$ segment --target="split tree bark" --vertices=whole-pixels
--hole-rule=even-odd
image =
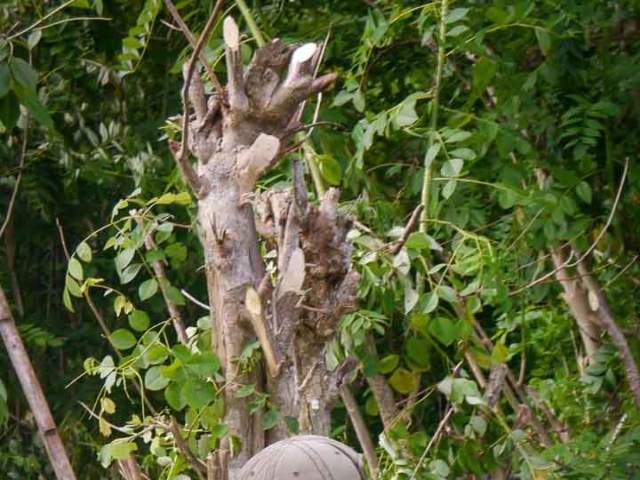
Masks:
[[[39,433],[56,476],[57,480],[77,480],[72,468],[48,405],[15,323],[8,303],[2,288],[0,286],[0,335],[3,340],[13,367],[16,373],[35,419]]]
[[[308,203],[302,164],[293,162],[293,188],[259,194],[253,192],[256,182],[278,161],[286,144],[299,127],[297,115],[304,99],[329,87],[336,77],[334,73],[314,79],[314,73],[320,50],[314,43],[289,46],[276,39],[258,50],[246,69],[242,66],[239,29],[230,17],[223,21],[228,81],[226,89],[207,98],[198,72],[192,69],[192,61],[185,69],[185,87],[195,120],[189,125],[192,114],[186,107],[183,119],[183,144],[173,143],[171,147],[179,167],[198,200],[198,216],[204,249],[211,316],[213,349],[221,359],[227,383],[224,393],[226,412],[224,420],[230,431],[219,452],[230,452],[229,469],[230,478],[254,454],[265,446],[290,435],[283,422],[265,433],[260,424],[260,415],[250,415],[247,398],[236,398],[236,392],[245,384],[254,383],[259,390],[266,391],[282,415],[297,418],[301,433],[329,434],[331,408],[338,398],[347,367],[328,372],[324,360],[325,344],[332,338],[341,316],[354,307],[358,277],[350,268],[352,247],[346,236],[352,221],[338,211],[339,192],[331,188],[316,206]],[[259,368],[245,372],[239,362],[246,340],[258,337],[265,356],[265,380]],[[267,272],[259,251],[256,217],[261,235],[269,248],[278,249],[277,267]],[[197,159],[197,166],[189,163],[186,147]]]

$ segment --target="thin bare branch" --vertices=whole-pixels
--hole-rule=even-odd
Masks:
[[[186,333],[183,319],[177,306],[171,299],[168,294],[168,287],[170,283],[167,276],[164,264],[162,260],[158,260],[152,263],[152,267],[157,278],[160,289],[166,305],[171,317],[173,325],[179,341],[184,345],[188,345],[188,338]],[[148,234],[145,239],[145,246],[147,250],[151,250],[155,248],[155,244],[151,234]]]
[[[212,311],[211,310],[210,306],[207,305],[200,301],[190,294],[184,289],[181,289],[181,293],[189,300],[196,305],[208,311]]]
[[[207,474],[207,465],[195,456],[191,450],[183,437],[176,419],[172,415],[171,420],[171,431],[176,443],[177,447],[181,454],[199,474],[200,478],[202,478],[201,473]]]
[[[194,36],[178,12],[171,0],[164,0],[164,2],[179,27],[179,29],[163,21],[168,27],[176,30],[180,30],[187,39],[195,51],[197,44]],[[222,97],[224,90],[207,60],[202,51],[198,52],[199,59],[207,71],[209,77],[220,97]],[[217,16],[218,12],[215,7],[212,14]],[[204,31],[200,38],[202,38],[205,32]]]
[[[411,232],[415,226],[419,219],[421,213],[425,205],[419,204],[414,210],[401,235],[398,240],[391,245],[389,250],[392,256],[393,255],[397,254],[406,242]]]
[[[588,249],[577,259],[573,262],[571,262],[573,256],[571,255],[561,264],[551,271],[541,277],[521,288],[509,294],[511,296],[517,295],[537,285],[554,276],[560,269],[573,267],[578,265],[593,252],[611,224],[619,203],[628,171],[629,163],[629,156],[625,160],[624,168],[619,187],[609,215],[605,224],[594,241],[592,243]]]
[[[7,210],[4,221],[0,230],[0,238],[2,237],[10,221],[17,196],[23,173],[26,158],[28,138],[29,128],[29,117],[27,114],[23,135],[23,139],[18,169],[18,173],[14,187]]]

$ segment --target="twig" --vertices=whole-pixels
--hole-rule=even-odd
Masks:
[[[81,405],[90,416],[97,420],[102,421],[108,425],[112,429],[124,434],[129,435],[132,433],[130,429],[119,427],[110,422],[106,420],[102,417],[97,414],[83,402],[79,401],[78,403]]]
[[[10,41],[15,39],[28,32],[38,27],[43,23],[56,14],[68,6],[75,2],[75,0],[69,0],[53,10],[38,20],[30,26],[14,34],[6,39],[6,41]]]
[[[187,39],[195,51],[197,44],[195,38],[175,7],[171,0],[164,0],[164,2],[174,19],[179,26],[179,29],[163,21],[164,24],[173,29],[181,31]],[[206,70],[208,75],[220,97],[222,99],[224,90],[213,70],[203,53],[198,51],[198,57],[203,64]],[[213,13],[217,13],[214,8]]]
[[[299,132],[307,130],[312,129],[318,126],[331,126],[344,131],[347,131],[348,129],[346,126],[336,122],[328,121],[319,121],[308,124],[301,125],[287,132],[287,135],[292,135]]]
[[[424,204],[419,204],[414,210],[401,235],[398,240],[391,245],[389,252],[393,255],[397,254],[406,242],[411,232],[417,223],[424,208]]]
[[[200,472],[206,474],[207,474],[207,465],[204,463],[193,454],[181,434],[179,425],[173,415],[171,418],[171,430],[178,449],[182,455],[192,466],[198,473],[201,479]]]
[[[450,417],[454,411],[454,407],[455,406],[451,405],[448,410],[444,417],[439,424],[437,430],[431,438],[423,453],[418,462],[409,480],[415,480],[417,473],[425,459],[428,453],[435,442],[439,438],[447,423]]]
[[[593,252],[611,224],[619,203],[628,171],[629,163],[629,156],[625,160],[624,169],[618,190],[610,213],[605,224],[589,248],[578,258],[572,263],[573,253],[561,264],[551,271],[541,277],[521,288],[509,294],[511,296],[515,296],[541,283],[550,278],[562,269],[573,267],[578,265]]]
[[[609,451],[612,445],[616,440],[620,433],[628,416],[629,415],[625,412],[620,419],[615,428],[612,434],[612,436],[606,449],[606,451]]]
[[[181,293],[189,300],[193,303],[202,308],[208,311],[212,311],[211,310],[210,306],[207,305],[197,299],[190,294],[184,289],[181,289]]]
[[[63,251],[68,262],[70,259],[70,255],[67,246],[64,233],[63,228],[58,218],[57,216],[55,220],[59,235]]]
[[[193,76],[196,60],[203,47],[207,37],[214,25],[215,20],[223,4],[223,0],[217,0],[216,4],[203,30],[193,51],[187,67],[184,87],[183,88],[182,97],[184,112],[182,138],[182,144],[180,154],[180,159],[186,159],[188,147],[188,126],[189,122],[188,107],[188,91]],[[171,3],[171,0],[165,0],[165,3]]]
[[[597,306],[592,305],[590,301],[588,302],[591,310],[598,316],[598,320],[603,324],[619,354],[623,363],[629,387],[634,397],[637,408],[640,408],[640,371],[630,347],[624,334],[621,330],[613,316],[607,300],[599,284],[586,270],[583,262],[578,265],[578,272],[584,275],[583,282],[589,292],[589,301],[593,295],[597,300]]]
[[[303,392],[306,388],[312,377],[312,375],[315,370],[319,365],[320,361],[316,359],[310,368],[302,382],[297,388],[298,393],[299,392]]]
[[[27,114],[26,118],[26,122],[24,130],[23,139],[21,150],[21,154],[18,169],[18,174],[5,216],[5,219],[0,230],[0,238],[2,237],[11,219],[12,214],[15,202],[22,177],[25,163],[27,148],[29,128],[29,117]]]
[[[188,339],[182,317],[177,306],[169,297],[167,287],[170,284],[166,272],[163,262],[158,260],[152,263],[152,267],[157,278],[159,286],[167,308],[171,316],[172,322],[178,338],[183,345],[188,345]],[[156,246],[150,233],[145,237],[145,246],[147,250],[153,250]]]

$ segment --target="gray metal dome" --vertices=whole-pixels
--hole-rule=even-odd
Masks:
[[[245,464],[240,473],[240,480],[364,480],[361,456],[349,447],[339,442],[326,437],[309,435],[293,437],[276,443],[269,446],[254,456]]]

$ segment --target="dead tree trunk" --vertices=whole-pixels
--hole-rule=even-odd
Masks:
[[[339,385],[344,375],[343,369],[330,373],[325,366],[323,352],[342,314],[353,307],[358,276],[349,270],[352,245],[345,239],[351,222],[337,211],[338,192],[332,189],[315,205],[308,205],[302,165],[294,163],[292,189],[258,195],[253,192],[257,179],[275,165],[299,124],[296,119],[302,102],[312,94],[322,91],[336,79],[335,73],[314,79],[314,70],[321,50],[313,43],[292,47],[275,40],[258,50],[246,70],[241,63],[239,29],[230,17],[224,23],[228,85],[207,99],[198,72],[185,71],[185,90],[196,119],[189,128],[190,111],[185,107],[183,130],[190,151],[197,159],[197,167],[187,161],[186,145],[171,145],[178,165],[198,199],[198,215],[204,249],[211,315],[213,348],[224,366],[227,387],[224,392],[226,411],[225,422],[231,431],[220,451],[231,453],[230,475],[265,445],[289,435],[282,421],[265,435],[260,424],[260,415],[250,415],[247,399],[235,397],[238,389],[249,383],[266,392],[283,417],[290,416],[297,419],[302,432],[328,434],[331,406],[339,396]],[[264,368],[248,371],[239,361],[247,340],[258,337],[266,360]],[[263,241],[278,251],[277,266],[267,271],[259,251],[257,217]],[[288,64],[288,74],[280,80]]]
[[[59,435],[48,405],[13,318],[3,290],[0,286],[0,333],[8,352],[13,367],[16,373],[35,419],[39,433],[56,476],[57,480],[75,480],[76,478]]]

